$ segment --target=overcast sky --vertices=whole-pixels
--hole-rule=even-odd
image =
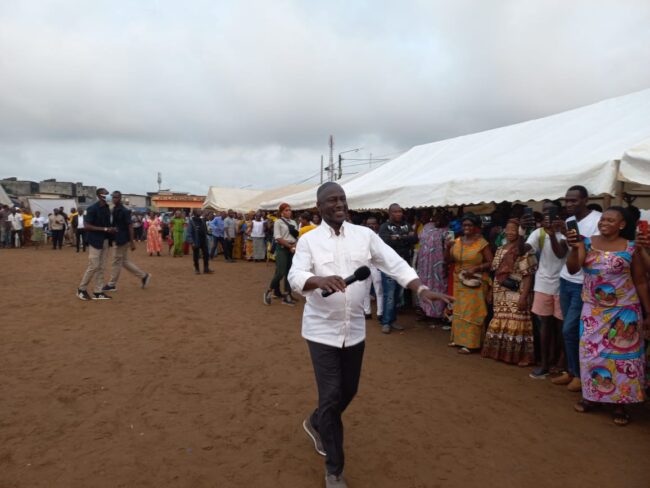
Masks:
[[[155,190],[157,171],[162,172],[163,188],[205,194],[209,185],[262,188],[298,182],[316,174],[330,134],[335,135],[335,152],[364,147],[359,153],[345,156],[364,158],[394,155],[412,146],[534,118],[650,87],[650,2],[646,0],[581,0],[317,1],[116,0],[0,1],[0,177],[14,176],[37,181],[51,177],[138,193]],[[367,166],[347,166],[348,174]]]

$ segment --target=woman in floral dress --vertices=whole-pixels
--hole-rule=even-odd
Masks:
[[[497,249],[492,265],[495,275],[493,286],[493,299],[494,315],[486,331],[485,341],[482,351],[482,356],[525,367],[534,364],[534,345],[532,320],[530,312],[530,297],[533,277],[537,264],[534,254],[525,252],[523,239],[519,236],[519,221],[510,219],[505,227],[506,243]]]
[[[603,213],[598,226],[600,234],[580,241],[575,231],[568,231],[567,238],[571,249],[567,261],[568,272],[575,273],[582,267],[585,274],[580,345],[579,350],[583,399],[574,406],[578,412],[586,412],[603,403],[614,404],[614,422],[618,425],[626,425],[630,419],[624,405],[645,401],[645,361],[643,337],[644,327],[648,327],[650,318],[643,319],[642,308],[650,312],[650,296],[644,274],[644,267],[640,253],[636,253],[633,224],[628,223],[626,210],[621,207],[611,207]]]
[[[147,251],[151,257],[155,252],[159,257],[162,248],[161,227],[161,223],[160,219],[158,215],[152,213],[150,218],[148,222],[147,231]]]

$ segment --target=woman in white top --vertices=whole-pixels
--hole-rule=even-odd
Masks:
[[[32,227],[33,231],[31,237],[31,239],[36,250],[43,243],[44,227],[47,223],[47,219],[41,215],[40,211],[36,211],[32,220]]]
[[[252,223],[251,237],[253,242],[253,260],[257,262],[260,261],[264,261],[266,256],[266,251],[264,239],[265,237],[265,221],[262,220],[262,216],[260,212],[257,212]]]

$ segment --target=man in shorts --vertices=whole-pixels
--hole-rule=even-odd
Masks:
[[[535,278],[532,312],[540,319],[540,347],[541,365],[530,373],[530,377],[536,379],[544,379],[549,375],[551,358],[557,361],[561,348],[555,347],[555,344],[561,344],[562,322],[563,318],[560,303],[560,274],[566,260],[567,251],[561,242],[561,232],[553,226],[552,219],[557,219],[559,208],[558,204],[546,199],[543,206],[544,218],[542,222],[542,226],[531,233],[526,242],[527,248],[533,250],[539,257],[539,265]]]

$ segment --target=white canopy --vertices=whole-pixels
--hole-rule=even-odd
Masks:
[[[293,184],[271,189],[260,193],[254,197],[244,202],[238,204],[238,206],[232,208],[238,211],[244,212],[256,210],[263,208],[261,203],[271,200],[280,199],[285,196],[301,192],[313,187],[313,185],[299,184]]]
[[[506,200],[523,201],[563,197],[569,185],[584,185],[593,195],[614,194],[617,178],[650,185],[650,89],[539,119],[414,147],[403,155],[343,185],[351,209],[385,208],[394,201],[405,207],[432,206],[445,206]]]
[[[211,208],[217,210],[222,210],[237,209],[240,204],[262,193],[261,190],[244,189],[210,186],[207,196],[201,208]]]
[[[0,204],[9,205],[11,206],[13,204],[11,200],[7,194],[3,186],[0,183]]]
[[[261,202],[259,209],[260,208],[270,210],[277,210],[281,203],[287,203],[294,209],[308,209],[316,207],[316,192],[320,184],[315,185],[311,185],[304,190],[297,193],[286,193],[273,199]],[[336,182],[346,188],[346,183],[361,177],[364,173],[345,176]]]
[[[68,213],[71,208],[77,208],[77,201],[74,199],[60,199],[38,198],[28,198],[29,207],[33,213],[40,210],[41,216],[47,217],[56,208],[63,207],[65,212]]]

